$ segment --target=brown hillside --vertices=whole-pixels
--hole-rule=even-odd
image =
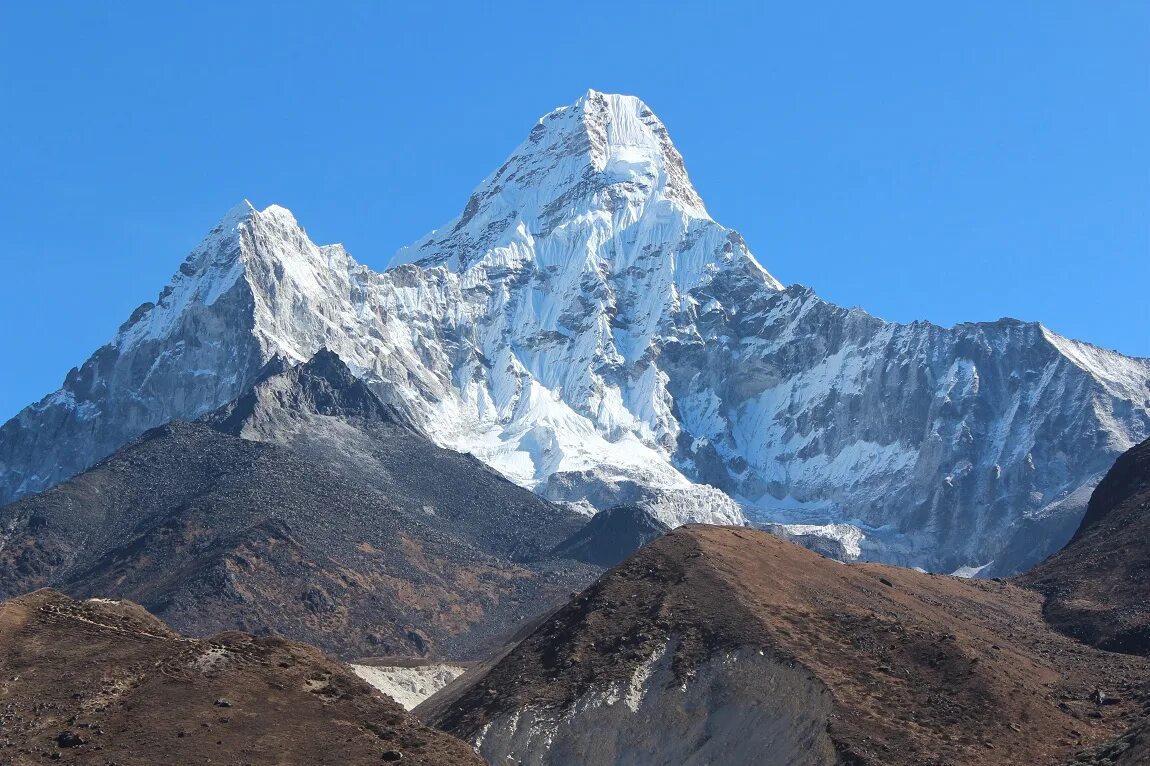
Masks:
[[[1143,658],[1099,652],[1051,630],[1043,620],[1039,594],[1005,582],[964,580],[879,565],[843,565],[770,535],[746,529],[693,526],[678,529],[642,549],[553,616],[484,675],[429,701],[417,711],[426,719],[463,738],[474,740],[486,724],[529,707],[563,709],[593,690],[626,683],[640,663],[661,645],[674,646],[673,669],[685,681],[708,658],[746,648],[808,673],[831,695],[831,712],[825,724],[841,763],[897,765],[1057,764],[1124,731],[1139,713],[1140,684],[1150,674],[1150,662]],[[719,722],[718,710],[697,712]],[[1096,704],[1098,691],[1115,704]]]
[[[276,638],[257,638],[243,633],[225,633],[208,640],[185,639],[132,602],[74,601],[54,591],[43,590],[0,604],[0,762],[8,764],[76,763],[127,766],[154,766],[158,764],[378,764],[401,757],[404,764],[482,764],[466,744],[422,725],[398,706],[312,647]]]
[[[1037,589],[1046,595],[1045,613],[1048,620],[1065,633],[1093,645],[1113,651],[1150,655],[1150,443],[1149,439],[1123,454],[1093,493],[1079,530],[1064,549],[1017,579],[1021,584]]]

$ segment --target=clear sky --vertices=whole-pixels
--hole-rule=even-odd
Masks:
[[[381,268],[397,248],[458,214],[473,186],[499,165],[543,113],[594,89],[640,95],[665,122],[714,218],[742,232],[760,261],[783,282],[808,284],[825,298],[893,320],[929,319],[943,324],[1008,316],[1044,322],[1058,332],[1137,355],[1150,356],[1150,6],[1145,0],[924,3],[859,2],[294,3],[2,3],[0,12],[0,421],[59,385],[68,369],[109,339],[135,306],[155,297],[188,251],[237,200],[287,205],[318,242],[342,241],[360,261]]]

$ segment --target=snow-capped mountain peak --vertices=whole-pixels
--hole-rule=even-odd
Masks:
[[[273,204],[260,211],[246,199],[229,210],[191,252],[154,303],[142,304],[122,327],[112,344],[121,350],[150,341],[165,339],[179,333],[190,311],[210,307],[231,292],[241,296],[257,317],[256,335],[273,352],[301,361],[308,359],[313,351],[294,342],[290,328],[283,327],[284,303],[299,305],[330,292],[327,285],[354,264],[340,245],[319,247],[312,243],[289,209]],[[262,289],[273,284],[276,289]]]
[[[663,125],[638,98],[591,92],[542,118],[504,164],[478,186],[457,218],[396,255],[394,268],[379,274],[355,262],[340,245],[315,245],[286,208],[239,205],[191,253],[156,301],[137,308],[116,338],[68,375],[62,387],[0,428],[0,499],[10,499],[43,489],[81,470],[156,424],[196,417],[238,396],[274,356],[304,362],[324,347],[337,354],[396,414],[439,444],[473,454],[511,479],[552,499],[606,505],[639,502],[668,524],[696,521],[740,523],[745,511],[803,534],[836,535],[863,556],[945,571],[993,564],[999,574],[1038,559],[1074,527],[1085,496],[1119,451],[1150,434],[1150,363],[1061,338],[1035,324],[897,325],[827,303],[805,288],[780,286],[756,261],[739,235],[708,216]]]
[[[678,257],[648,264],[672,275],[680,292],[701,284],[708,270],[724,264],[750,262],[772,287],[780,287],[752,258],[740,236],[714,223],[691,183],[682,158],[661,121],[639,98],[589,91],[572,105],[558,108],[543,117],[499,169],[478,184],[458,218],[397,253],[391,264],[443,265],[461,273],[478,266],[490,276],[533,269],[553,274],[556,270],[627,270],[636,266],[635,257],[644,253],[651,262],[661,254],[647,241],[639,241],[645,229],[655,229],[664,251],[668,239],[699,246],[678,249]]]
[[[561,122],[564,113],[570,112],[570,120],[577,121],[588,140],[590,162],[596,172],[603,174],[600,180],[606,184],[633,184],[657,192],[681,205],[695,217],[710,218],[701,199],[689,180],[682,157],[674,146],[664,125],[645,103],[633,96],[607,94],[590,90],[572,106],[553,112],[540,122],[547,133],[560,134],[559,126],[549,127],[548,121]]]
[[[241,257],[240,232],[258,212],[247,199],[231,208],[190,253],[155,302],[142,304],[121,327],[113,343],[115,347],[121,348],[168,337],[187,310],[194,305],[211,306],[243,277],[244,267]]]

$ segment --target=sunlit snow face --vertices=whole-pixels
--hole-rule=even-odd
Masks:
[[[645,181],[651,186],[658,177],[658,166],[647,150],[641,147],[623,146],[614,146],[611,150],[605,164],[603,172],[606,180],[610,182]]]

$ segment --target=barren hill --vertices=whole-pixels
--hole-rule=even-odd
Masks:
[[[1045,610],[1047,619],[1061,630],[1088,643],[1113,651],[1150,655],[1150,441],[1146,441],[1123,454],[1093,493],[1080,528],[1065,548],[1019,578],[1020,582],[1047,594]]]
[[[211,763],[298,765],[382,763],[401,760],[405,763],[479,765],[483,761],[464,743],[425,726],[339,664],[329,660],[312,647],[275,638],[228,632],[203,641],[182,637],[135,604],[102,600],[74,601],[56,592],[44,590],[0,604],[0,761],[11,764],[72,763],[129,766]]]
[[[1059,764],[1085,748],[1117,736],[1141,714],[1139,696],[1150,667],[1144,658],[1100,652],[1053,631],[1043,620],[1041,595],[1008,582],[964,580],[879,565],[843,565],[770,535],[747,529],[687,526],[663,536],[635,554],[562,609],[486,673],[434,698],[416,710],[428,721],[476,744],[492,763],[510,757],[529,764],[628,763],[632,753],[647,752],[646,763],[881,764]]]

